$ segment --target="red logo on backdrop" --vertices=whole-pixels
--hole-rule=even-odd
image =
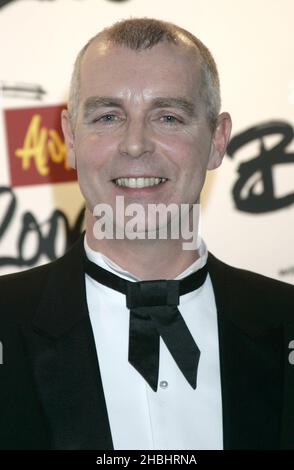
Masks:
[[[20,186],[73,181],[76,180],[76,171],[70,168],[67,159],[66,149],[62,134],[60,119],[60,115],[65,106],[51,106],[21,109],[4,110],[8,147],[10,173],[12,186]]]

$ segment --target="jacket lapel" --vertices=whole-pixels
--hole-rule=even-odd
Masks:
[[[265,300],[268,295],[266,282],[263,286],[260,277],[257,284],[253,278],[246,276],[245,271],[232,268],[217,260],[213,255],[209,254],[208,266],[214,290],[218,314],[223,413],[224,449],[276,449],[280,447],[281,437],[281,421],[283,401],[283,365],[285,359],[283,355],[283,326],[277,323],[278,314],[274,310],[275,306]],[[249,278],[253,279],[251,286]]]
[[[43,409],[48,421],[52,438],[51,449],[113,449],[110,429],[94,340],[88,313],[86,298],[85,281],[82,260],[83,238],[62,258],[51,265],[47,284],[32,328],[28,328],[25,335],[33,366],[33,371]]]

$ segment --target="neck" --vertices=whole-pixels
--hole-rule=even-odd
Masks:
[[[92,250],[101,252],[115,263],[141,280],[164,279],[173,279],[199,258],[199,254],[196,249],[190,250],[183,250],[183,239],[141,239],[130,240],[126,238],[122,239],[107,239],[97,240],[94,236],[93,231],[93,227],[95,220],[88,210],[86,210],[86,236],[87,242]]]

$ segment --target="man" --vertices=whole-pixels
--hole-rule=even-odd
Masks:
[[[221,165],[230,134],[231,120],[228,113],[219,114],[220,104],[218,75],[214,61],[208,49],[190,33],[174,25],[151,19],[132,19],[120,22],[101,32],[84,47],[77,59],[71,85],[68,111],[62,113],[62,124],[71,165],[77,169],[79,184],[86,201],[86,235],[63,257],[52,264],[1,278],[1,338],[4,361],[0,368],[1,382],[0,447],[8,449],[294,449],[294,369],[289,360],[289,343],[294,337],[294,291],[292,286],[224,264],[209,253],[202,239],[194,249],[183,249],[184,236],[145,237],[141,235],[160,232],[165,225],[146,212],[151,204],[172,208],[165,223],[170,227],[173,220],[184,221],[186,216],[176,218],[176,208],[183,204],[190,209],[198,203],[206,172]],[[132,238],[126,229],[131,212],[123,222],[116,202],[123,200],[125,208],[135,204],[144,209],[148,218],[138,218],[139,236]],[[110,207],[114,214],[111,236],[101,237],[99,207]]]

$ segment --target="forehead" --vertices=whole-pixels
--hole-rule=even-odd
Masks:
[[[137,51],[123,46],[115,46],[100,40],[92,43],[87,50],[81,63],[80,84],[81,97],[85,99],[92,95],[102,94],[107,96],[126,93],[143,93],[146,97],[149,93],[156,95],[172,94],[197,95],[201,82],[201,70],[199,54],[195,45],[179,45],[163,42],[151,48]]]

